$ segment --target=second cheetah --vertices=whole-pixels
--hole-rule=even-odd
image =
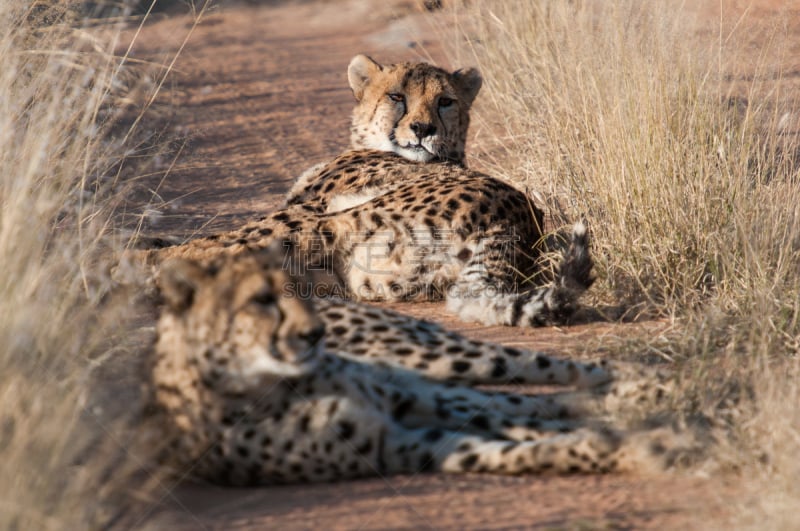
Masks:
[[[351,303],[316,301],[296,296],[295,285],[307,279],[291,273],[279,246],[255,255],[240,254],[208,267],[181,259],[164,264],[162,283],[166,306],[159,321],[152,376],[154,398],[165,419],[174,461],[201,476],[221,483],[241,485],[327,481],[369,476],[427,471],[515,474],[553,472],[604,472],[662,465],[670,452],[679,450],[666,433],[626,435],[581,415],[581,410],[600,396],[590,390],[615,385],[607,366],[587,365],[463,338],[431,324]],[[579,385],[589,390],[542,397],[481,391],[431,378],[505,382],[512,377],[521,382]],[[402,368],[410,360],[425,360],[424,375]],[[647,450],[658,447],[660,456]]]
[[[481,78],[475,70],[449,72],[421,63],[383,66],[364,56],[356,56],[348,71],[351,87],[359,102],[353,117],[353,144],[361,149],[346,152],[301,178],[291,191],[285,208],[230,232],[200,238],[179,246],[152,252],[156,262],[172,256],[206,260],[218,255],[263,248],[277,237],[291,237],[306,254],[302,267],[325,269],[336,293],[359,301],[445,299],[449,310],[465,320],[491,325],[534,326],[566,323],[576,310],[579,296],[593,283],[589,238],[584,224],[576,224],[553,276],[541,267],[543,213],[523,192],[504,182],[463,166],[463,156],[470,105],[480,88]],[[408,139],[417,134],[417,144]],[[432,156],[413,155],[424,152]]]

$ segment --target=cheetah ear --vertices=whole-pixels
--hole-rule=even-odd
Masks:
[[[360,54],[351,59],[348,69],[348,79],[350,86],[357,101],[361,101],[367,84],[376,73],[382,71],[383,67],[368,56]]]
[[[467,105],[471,105],[478,93],[482,85],[482,77],[479,71],[474,68],[467,68],[457,70],[452,74],[457,87],[460,91],[463,98]]]
[[[208,274],[200,265],[195,262],[182,259],[171,259],[164,263],[160,269],[158,281],[162,296],[170,309],[175,312],[183,312],[191,306],[195,293],[201,282]]]

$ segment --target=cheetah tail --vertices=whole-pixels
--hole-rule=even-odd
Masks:
[[[588,289],[595,281],[592,271],[594,264],[590,252],[590,240],[587,228],[584,222],[578,222],[573,227],[568,248],[564,251],[563,259],[559,265],[556,275],[556,285],[580,294]]]

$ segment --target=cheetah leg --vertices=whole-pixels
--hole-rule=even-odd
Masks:
[[[387,433],[383,455],[386,471],[393,473],[408,473],[428,471],[439,471],[452,473],[483,472],[514,475],[526,473],[567,472],[601,473],[617,469],[619,464],[617,452],[620,447],[620,438],[609,431],[585,429],[566,434],[556,435],[538,440],[518,442],[493,439],[438,429],[424,429],[406,430],[394,428]]]
[[[401,403],[393,411],[394,420],[408,427],[421,427],[432,423],[443,428],[488,437],[493,437],[519,441],[544,439],[558,433],[567,433],[584,426],[586,422],[570,419],[571,412],[554,401],[544,397],[513,395],[500,396],[478,393],[466,393],[460,390],[448,397],[446,393],[437,392],[433,394],[433,400],[423,392],[416,392],[411,400]],[[515,402],[509,402],[508,398],[513,398]]]
[[[671,394],[673,381],[666,372],[646,367],[629,367],[625,364],[611,366],[621,379],[586,390],[538,395],[486,391],[436,382],[415,372],[381,364],[374,365],[354,360],[347,361],[341,361],[369,372],[380,382],[363,382],[362,387],[376,399],[383,401],[394,420],[409,426],[421,426],[435,423],[443,427],[477,433],[498,435],[514,439],[541,438],[540,432],[565,432],[574,428],[576,424],[552,419],[569,419],[592,417],[597,421],[620,414],[659,405]]]
[[[594,280],[591,275],[593,264],[588,248],[589,241],[585,226],[579,223],[574,226],[570,243],[565,252],[554,281],[551,285],[520,292],[514,291],[513,287],[496,279],[514,278],[513,265],[508,263],[507,250],[508,242],[501,239],[485,238],[476,245],[471,257],[461,272],[459,278],[447,293],[447,308],[464,320],[480,322],[487,325],[538,326],[566,323],[576,310],[579,296],[590,287]]]
[[[337,299],[319,299],[316,307],[327,328],[326,348],[352,359],[381,361],[410,369],[436,380],[453,380],[475,383],[499,384],[518,383],[541,385],[574,385],[579,388],[591,388],[611,381],[612,377],[604,363],[583,363],[560,359],[536,352],[471,340],[431,322],[416,320],[393,311]],[[387,348],[390,343],[398,348]]]
[[[587,421],[577,419],[585,410],[602,411],[602,398],[590,393],[579,393],[580,399],[573,398],[570,393],[536,396],[484,391],[458,386],[450,386],[426,379],[412,372],[386,367],[372,367],[373,380],[368,384],[354,380],[356,387],[371,395],[371,400],[383,402],[384,408],[394,421],[410,428],[434,425],[447,429],[485,436],[516,440],[536,440],[548,437],[555,433],[566,433],[587,425]],[[356,362],[346,362],[353,367],[352,373],[367,367]],[[585,402],[593,403],[590,408]]]
[[[392,419],[408,427],[418,427],[433,424],[445,428],[483,435],[517,439],[539,439],[547,433],[572,431],[578,423],[567,420],[573,412],[557,401],[549,397],[488,393],[466,388],[450,388],[425,380],[414,381],[410,378],[406,381],[385,382],[383,386]]]
[[[611,374],[612,380],[590,388],[531,396],[512,393],[472,391],[481,394],[476,397],[460,392],[452,393],[452,397],[448,397],[448,406],[457,412],[466,408],[481,407],[487,410],[513,416],[529,418],[534,415],[540,419],[591,418],[597,422],[623,418],[633,413],[656,410],[665,406],[674,394],[676,381],[669,369],[625,362],[604,362],[603,367]],[[527,426],[532,426],[536,423],[528,421]],[[509,437],[520,440],[518,436]]]

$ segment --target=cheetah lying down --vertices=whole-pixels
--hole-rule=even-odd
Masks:
[[[335,294],[356,300],[379,301],[446,299],[448,310],[466,321],[477,321],[489,325],[533,326],[567,323],[578,306],[578,299],[593,283],[588,233],[582,224],[575,225],[553,279],[541,266],[544,214],[525,193],[502,181],[463,166],[470,107],[481,86],[481,76],[473,69],[449,72],[421,62],[382,66],[364,55],[354,57],[347,74],[358,103],[353,113],[351,142],[354,149],[308,171],[292,186],[285,208],[235,230],[194,240],[179,246],[151,251],[150,263],[158,263],[173,256],[208,261],[217,256],[264,248],[277,238],[291,237],[306,253],[305,266],[327,270]]]
[[[446,299],[447,309],[467,321],[478,321],[488,325],[535,326],[567,323],[578,306],[578,298],[593,282],[588,232],[582,224],[575,225],[553,280],[543,284],[537,276],[539,252],[532,244],[542,237],[539,227],[541,216],[522,193],[488,176],[454,167],[415,163],[382,152],[354,152],[347,154],[362,162],[392,158],[393,165],[422,165],[400,185],[392,187],[363,204],[339,211],[319,213],[313,201],[287,207],[236,230],[199,239],[155,252],[158,262],[173,256],[208,261],[218,256],[262,249],[278,238],[291,238],[303,254],[303,267],[327,271],[330,290],[337,295],[363,301],[402,301]],[[365,179],[373,168],[364,167]]]
[[[188,260],[171,260],[162,267],[162,288],[166,304],[160,317],[152,372],[154,396],[171,435],[173,460],[201,477],[227,484],[244,485],[335,480],[369,476],[428,471],[512,474],[554,472],[606,472],[661,464],[669,452],[652,455],[653,439],[622,435],[589,414],[606,412],[609,402],[600,391],[615,395],[615,370],[606,364],[583,364],[468,339],[431,324],[388,311],[339,300],[309,300],[294,296],[296,284],[307,280],[285,267],[284,248],[273,246],[266,252],[228,257],[218,266],[207,267]],[[545,396],[478,391],[458,382],[574,384],[583,390]],[[663,394],[665,382],[652,380],[636,388],[649,399]]]

